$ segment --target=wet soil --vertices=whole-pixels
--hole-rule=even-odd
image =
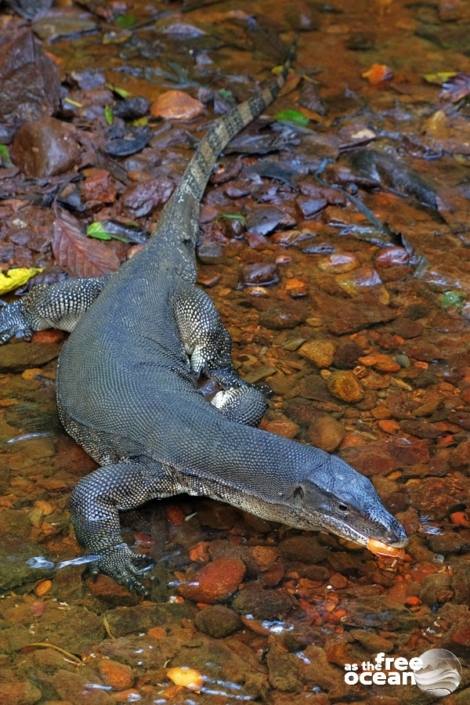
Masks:
[[[456,0],[436,3],[368,2],[228,2],[94,2],[10,3],[0,16],[3,56],[21,46],[18,75],[0,58],[4,103],[0,96],[0,269],[42,267],[34,281],[110,272],[142,245],[209,122],[249,95],[279,60],[279,42],[299,38],[298,61],[280,100],[230,146],[210,181],[201,215],[199,281],[212,295],[233,338],[235,366],[248,381],[266,383],[274,390],[262,428],[338,453],[372,479],[385,504],[404,524],[411,538],[404,561],[379,557],[327,535],[305,533],[274,525],[204,498],[179,497],[124,515],[125,539],[156,560],[148,581],[151,597],[142,601],[103,575],[93,580],[80,565],[34,568],[29,559],[42,555],[56,564],[81,555],[67,513],[70,490],[95,464],[62,431],[55,410],[55,365],[64,334],[48,331],[0,348],[0,426],[2,469],[0,480],[0,705],[111,705],[115,703],[224,705],[236,701],[302,705],[363,702],[369,705],[464,705],[469,702],[470,488],[469,231],[469,6]],[[464,665],[461,686],[452,696],[437,699],[413,686],[346,686],[344,665],[366,662],[380,653],[411,658],[438,646],[453,651]]]

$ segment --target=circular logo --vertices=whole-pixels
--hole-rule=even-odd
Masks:
[[[437,697],[444,697],[456,690],[460,683],[462,669],[459,659],[451,652],[445,649],[433,649],[425,651],[420,657],[418,665],[413,669],[417,686],[423,691]]]

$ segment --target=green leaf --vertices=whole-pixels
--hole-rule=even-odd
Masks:
[[[424,75],[423,77],[426,82],[433,84],[441,85],[451,78],[457,75],[457,72],[453,71],[443,71],[441,72],[429,73]]]
[[[113,112],[111,106],[107,105],[104,108],[104,114],[105,120],[108,125],[112,125],[113,121]]]
[[[83,104],[68,97],[66,97],[63,102],[68,104],[74,107],[78,107],[79,108],[83,107]]]
[[[131,93],[125,89],[112,84],[107,84],[107,87],[115,93],[115,94],[124,99],[131,97]]]
[[[112,238],[110,234],[106,232],[101,222],[95,221],[88,226],[86,232],[87,236],[95,239],[104,240],[111,240]]]
[[[0,162],[3,166],[8,167],[12,165],[12,162],[10,157],[10,153],[8,148],[6,145],[0,144]]]
[[[218,90],[218,92],[221,97],[226,100],[230,100],[234,98],[232,91],[228,89],[222,89],[224,88]]]
[[[277,121],[286,122],[302,127],[307,127],[310,121],[310,119],[303,113],[297,110],[293,109],[286,109],[276,113],[275,118]]]
[[[133,27],[137,23],[137,19],[135,15],[129,13],[120,15],[115,18],[115,23],[121,28],[125,29],[129,29]]]
[[[132,121],[131,125],[138,127],[147,126],[149,121],[148,117],[144,116],[143,116]]]
[[[241,213],[233,212],[234,213],[227,212],[229,213],[223,213],[219,216],[224,219],[234,221],[238,221],[242,223],[244,225],[246,224],[246,220],[245,216]]]
[[[461,307],[465,300],[465,295],[461,291],[455,290],[449,290],[440,295],[439,300],[441,307],[445,309],[452,308],[456,308]]]

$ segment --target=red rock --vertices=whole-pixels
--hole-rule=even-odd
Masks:
[[[272,433],[289,438],[294,438],[299,433],[300,427],[294,421],[283,415],[282,415],[272,419],[263,420],[260,425],[261,428]]]
[[[108,685],[117,690],[122,690],[130,688],[132,686],[134,678],[133,679],[132,669],[128,666],[119,662],[109,659],[100,659],[98,666],[100,674],[105,684]]]
[[[218,558],[204,566],[187,584],[181,585],[178,589],[181,595],[194,601],[209,604],[225,600],[237,590],[244,577],[246,569],[244,562],[237,558]]]
[[[388,355],[379,353],[373,353],[359,358],[359,363],[368,367],[370,366],[379,371],[391,373],[397,372],[401,369],[399,364],[392,358]]]
[[[115,183],[110,173],[104,169],[93,168],[86,170],[85,174],[86,178],[82,183],[81,188],[83,195],[88,207],[97,204],[114,203],[117,191]]]
[[[17,167],[27,176],[33,178],[52,176],[68,171],[79,161],[80,151],[72,129],[69,125],[51,117],[44,117],[39,120],[32,122],[25,122],[15,135],[11,150],[12,159]]]
[[[400,467],[396,459],[392,457],[388,449],[383,442],[378,443],[370,443],[359,446],[349,446],[344,448],[341,453],[342,457],[356,469],[368,476],[381,475],[386,475],[390,472]]]
[[[306,282],[300,279],[296,278],[291,278],[286,281],[285,285],[285,289],[289,295],[293,298],[302,298],[308,294],[308,286]],[[281,258],[276,258],[276,263],[283,263],[278,261]]]
[[[183,91],[171,90],[160,95],[151,105],[151,115],[155,117],[161,117],[169,119],[173,119],[190,120],[198,116],[204,112],[204,105],[198,100]]]

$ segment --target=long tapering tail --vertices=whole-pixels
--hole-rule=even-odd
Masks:
[[[215,121],[199,144],[182,177],[180,184],[176,189],[164,210],[161,217],[158,230],[170,226],[181,219],[181,209],[192,212],[191,220],[194,221],[195,212],[204,193],[210,175],[221,153],[233,137],[263,112],[275,99],[283,86],[296,53],[296,47],[294,43],[289,49],[284,63],[276,73],[275,78],[267,82],[262,88],[259,94],[238,105],[227,114]],[[198,229],[189,227],[185,226],[180,233],[181,240],[195,244]]]

